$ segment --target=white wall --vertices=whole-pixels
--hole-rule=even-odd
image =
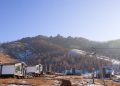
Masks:
[[[2,70],[2,74],[14,74],[15,70],[15,66],[13,65],[3,65]]]
[[[27,73],[34,72],[35,74],[36,70],[36,67],[34,66],[30,67],[27,67]]]

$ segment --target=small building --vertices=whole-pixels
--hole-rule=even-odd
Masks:
[[[82,73],[82,71],[78,69],[73,68],[65,70],[65,74],[68,75],[81,75]]]
[[[37,64],[39,65],[32,66],[28,66],[27,69],[27,74],[34,76],[40,76],[43,72],[43,68],[42,64]]]
[[[1,73],[0,71],[0,77],[11,77],[24,78],[26,75],[26,69],[27,65],[23,62],[19,62],[17,63],[12,63],[0,64],[0,69]]]
[[[95,77],[100,78],[101,76],[102,74],[104,78],[112,78],[110,77],[114,76],[114,71],[112,67],[113,66],[105,66],[101,68],[101,71],[100,69],[95,71]]]

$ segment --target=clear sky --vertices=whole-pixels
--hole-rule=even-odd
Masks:
[[[120,0],[0,0],[0,42],[12,41],[15,40],[20,39],[24,37],[30,37],[40,35],[44,35],[48,36],[52,35],[54,36],[58,34],[60,34],[66,37],[66,36],[81,37],[87,38],[91,40],[100,41],[104,41],[116,39],[120,39]]]

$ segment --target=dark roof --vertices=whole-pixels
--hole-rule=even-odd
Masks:
[[[12,63],[2,63],[2,65],[15,65],[17,63],[21,63],[19,62],[14,62]]]

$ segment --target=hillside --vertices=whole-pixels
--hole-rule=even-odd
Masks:
[[[11,56],[11,57],[20,61],[24,61],[25,62],[29,65],[33,65],[35,64],[42,63],[42,64],[51,66],[54,71],[61,71],[65,69],[66,68],[75,67],[79,68],[77,69],[83,68],[83,69],[90,66],[92,67],[93,66],[92,62],[96,59],[92,58],[90,58],[86,56],[86,58],[82,58],[85,56],[81,55],[78,57],[70,57],[68,56],[68,52],[72,49],[79,49],[90,53],[94,52],[92,51],[92,47],[94,47],[96,52],[96,54],[101,55],[107,56],[112,58],[119,59],[120,54],[120,50],[119,48],[120,44],[120,40],[111,41],[107,42],[99,42],[91,41],[87,39],[79,37],[70,37],[70,36],[66,38],[62,36],[58,35],[54,37],[50,37],[39,35],[40,36],[33,37],[29,37],[25,38],[15,41],[1,44],[0,48],[0,52],[4,53]],[[90,61],[90,64],[87,63],[87,61]],[[90,60],[91,59],[93,60]]]
[[[14,63],[19,62],[17,60],[12,58],[8,55],[7,55],[0,53],[0,63],[5,64],[10,63]]]

